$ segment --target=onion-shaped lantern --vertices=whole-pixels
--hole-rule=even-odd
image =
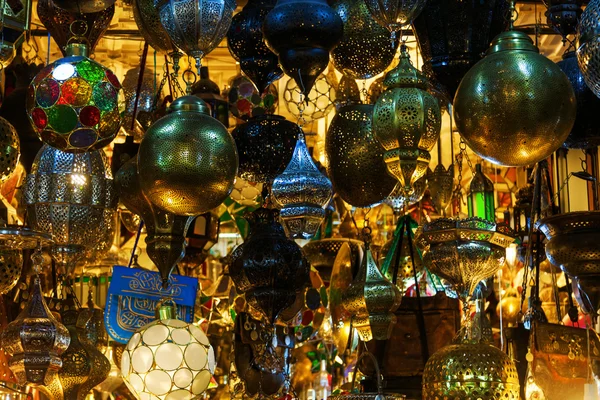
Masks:
[[[384,81],[386,89],[378,99],[375,105],[373,119],[373,129],[375,136],[385,149],[384,159],[387,165],[388,172],[397,179],[405,192],[410,193],[414,183],[426,173],[430,159],[429,152],[437,142],[441,127],[441,114],[438,102],[432,95],[427,92],[428,83],[426,78],[411,64],[407,49],[403,45],[400,61],[397,67],[387,74]]]
[[[509,1],[503,0],[459,1],[453,0],[428,0],[423,10],[413,22],[413,30],[424,60],[423,71],[431,80],[439,82],[448,93],[452,101],[461,80],[470,68],[480,61],[493,38],[505,30],[508,24]]]
[[[103,222],[107,211],[116,210],[117,200],[110,168],[107,159],[102,150],[76,154],[63,152],[45,144],[38,154],[34,162],[31,173],[27,177],[25,195],[29,223],[32,229],[51,235],[54,243],[51,249],[52,256],[64,273],[70,273],[79,259],[84,256],[84,250],[93,248],[103,237],[102,230],[105,226]]]
[[[600,21],[600,0],[591,0],[587,5],[583,13],[579,22],[577,36],[577,57],[580,69],[586,83],[590,89],[596,96],[600,97],[600,77],[598,57],[600,50],[600,42],[598,41]]]
[[[332,121],[326,136],[325,150],[328,158],[327,172],[336,193],[346,202],[355,207],[367,207],[383,201],[392,191],[396,184],[396,180],[388,174],[383,159],[384,150],[373,135],[372,126],[373,105],[359,105],[347,105],[340,109]]]
[[[343,24],[343,35],[341,40],[331,53],[332,60],[336,69],[346,76],[356,79],[369,79],[384,71],[392,62],[399,43],[395,42],[394,46],[390,46],[391,34],[374,20],[363,0],[342,0],[334,3],[332,7],[342,20]]]
[[[281,311],[294,304],[297,296],[302,295],[302,290],[308,285],[310,266],[304,257],[301,249],[294,241],[287,238],[282,226],[277,220],[279,216],[279,211],[275,209],[259,208],[247,217],[250,227],[250,233],[245,242],[234,251],[233,260],[230,266],[230,274],[239,292],[244,293],[249,304],[264,315],[272,324]]]
[[[169,109],[169,114],[155,122],[147,131],[140,145],[138,156],[138,162],[141,188],[150,201],[169,213],[192,216],[204,213],[220,205],[229,195],[232,190],[238,167],[238,157],[234,140],[225,127],[217,120],[209,115],[208,107],[203,100],[195,96],[182,96],[172,103]]]
[[[141,34],[147,43],[157,51],[169,56],[173,57],[174,63],[174,67],[178,68],[178,60],[180,56],[179,51],[169,36],[164,26],[162,25],[158,9],[155,5],[155,0],[134,0],[132,3],[133,16]]]
[[[66,58],[59,59],[39,72],[30,84],[27,105],[27,111],[35,130],[42,141],[65,152],[83,152],[102,148],[113,141],[121,125],[121,117],[118,105],[121,85],[117,77],[108,69],[87,57],[87,46],[69,43]]]
[[[201,59],[217,47],[225,37],[231,23],[233,14],[236,4],[234,0],[159,0],[154,3],[158,9],[161,22],[173,43],[186,54],[196,60],[197,72],[200,76],[201,66]]]
[[[72,13],[88,13],[99,12],[104,10],[114,5],[116,0],[75,0],[77,1],[69,0],[52,0],[57,7],[64,9]]]
[[[282,173],[292,158],[298,135],[302,133],[301,129],[295,124],[280,116],[268,114],[252,118],[247,122],[236,127],[232,132],[238,151],[239,161],[239,177],[251,182],[271,183],[278,175]]]
[[[274,9],[270,11],[263,23],[263,33],[267,44],[272,51],[278,55],[280,65],[285,73],[294,79],[303,94],[308,96],[318,76],[322,73],[329,63],[329,53],[341,39],[343,31],[343,23],[337,13],[329,6],[325,0],[279,0]]]
[[[74,12],[58,7],[53,0],[39,0],[37,3],[37,13],[40,20],[54,39],[64,56],[67,56],[67,44],[72,43],[79,43],[86,44],[92,53],[99,40],[108,28],[115,13],[115,8],[114,4],[105,9],[89,13],[76,11]],[[64,0],[63,3],[73,3],[72,1]]]
[[[134,333],[124,349],[120,364],[124,381],[129,389],[140,399],[170,399],[189,400],[201,396],[207,389],[216,367],[214,352],[205,333],[196,326],[177,319],[175,306],[164,302],[157,310],[157,320],[146,325]]]
[[[9,121],[1,117],[0,118],[0,182],[6,180],[14,171],[17,166],[19,160],[20,144],[19,136],[16,130]]]
[[[385,340],[389,339],[396,320],[395,312],[400,305],[402,296],[396,285],[383,276],[373,258],[370,248],[366,245],[366,251],[356,277],[343,295],[346,311],[352,315],[352,326],[356,328],[362,340],[367,342],[373,339],[378,340]]]
[[[454,101],[454,115],[457,127],[462,137],[472,150],[483,158],[493,163],[506,166],[526,166],[545,159],[562,145],[572,129],[576,114],[576,100],[569,80],[556,64],[540,54],[527,34],[516,31],[509,31],[496,36],[485,57],[466,73],[459,86]],[[550,87],[547,82],[554,82]]]
[[[323,174],[319,170],[315,164],[308,150],[303,133],[297,140],[295,149],[291,160],[284,172],[273,181],[272,194],[276,202],[282,206],[281,217],[284,225],[290,237],[297,238],[310,239],[317,231],[325,216],[324,208],[329,202],[333,194],[331,181]]]
[[[270,84],[282,77],[283,72],[279,66],[277,56],[264,44],[262,28],[265,17],[275,6],[276,0],[249,0],[242,10],[233,17],[227,36],[228,47],[233,57],[240,62],[240,66],[245,75],[251,79],[258,89],[259,94],[263,94]]]
[[[388,29],[391,33],[392,45],[396,45],[396,34],[401,28],[409,24],[417,17],[424,7],[427,0],[365,0],[365,3],[374,19],[382,26]]]
[[[564,147],[572,149],[584,149],[593,148],[600,145],[600,128],[596,122],[596,110],[600,109],[600,99],[590,90],[585,81],[578,64],[576,56],[574,52],[568,52],[563,55],[563,59],[557,63],[557,64],[566,75],[570,82],[574,90],[577,106],[577,110],[575,122],[571,131],[564,144]]]
[[[184,257],[186,243],[185,236],[194,216],[181,216],[170,213],[159,208],[147,198],[142,190],[137,161],[134,157],[120,168],[115,177],[115,185],[121,201],[129,210],[141,216],[145,224],[147,233],[146,246],[147,254],[157,267],[161,275],[163,285],[167,286],[171,272],[179,261]]]

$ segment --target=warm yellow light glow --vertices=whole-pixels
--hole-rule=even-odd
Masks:
[[[509,267],[512,268],[515,266],[517,255],[517,246],[514,242],[513,244],[506,248],[506,261]]]
[[[87,184],[87,178],[85,175],[81,174],[71,174],[71,184],[74,185],[79,186],[83,186]]]

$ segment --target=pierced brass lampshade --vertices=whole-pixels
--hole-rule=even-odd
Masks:
[[[0,182],[6,180],[14,171],[19,161],[20,149],[20,143],[18,134],[16,130],[9,121],[1,117],[0,118]]]

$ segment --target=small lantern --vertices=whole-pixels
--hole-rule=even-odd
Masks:
[[[221,94],[220,90],[217,84],[209,78],[209,72],[208,67],[201,67],[200,80],[193,85],[192,94],[198,96],[208,104],[210,108],[210,115],[221,122],[225,127],[229,127],[229,103]]]
[[[175,306],[173,302],[167,300],[161,304],[157,310],[157,320],[141,328],[132,336],[123,352],[121,363],[121,371],[127,387],[140,399],[174,399],[185,400],[199,397],[207,389],[216,366],[213,350],[207,337],[201,329],[196,326],[177,319]]]
[[[494,188],[492,181],[483,173],[481,164],[476,164],[475,169],[475,173],[470,184],[470,192],[467,199],[468,213],[470,217],[477,217],[491,221],[495,221]]]

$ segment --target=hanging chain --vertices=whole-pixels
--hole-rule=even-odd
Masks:
[[[171,75],[171,81],[173,82],[174,88],[174,97],[179,97],[184,96],[186,92],[184,91],[179,82],[177,75],[173,72]]]
[[[301,129],[302,130],[306,123],[306,121],[304,117],[304,112],[306,108],[306,106],[303,100],[304,100],[304,95],[300,92],[299,100],[297,104],[298,110],[298,120],[297,124]]]
[[[152,110],[156,110],[158,107],[158,102],[160,99],[162,91],[168,79],[168,75],[166,71],[165,71],[156,91],[153,101],[152,108]]]

